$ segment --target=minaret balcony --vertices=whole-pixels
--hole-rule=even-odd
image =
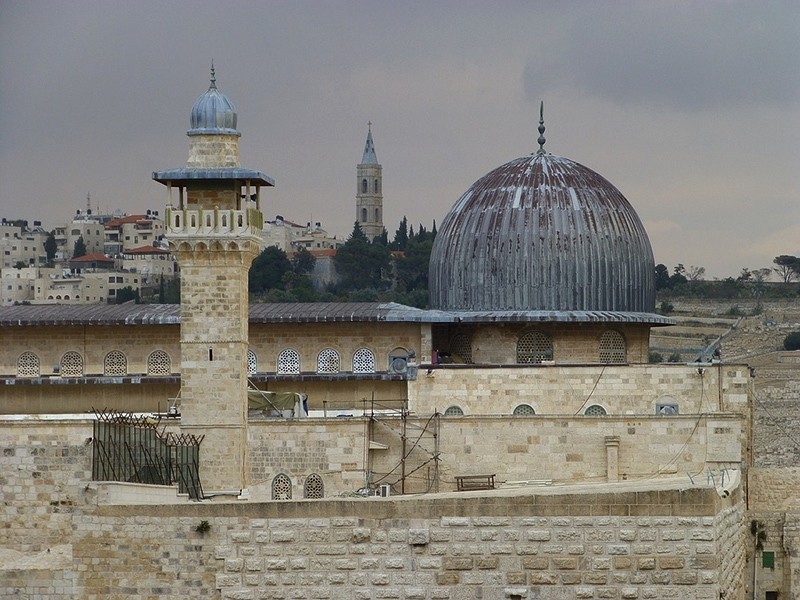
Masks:
[[[263,225],[263,213],[256,208],[246,208],[242,210],[226,209],[197,209],[191,208],[177,209],[168,205],[166,212],[166,218],[165,227],[167,236],[171,238],[186,237],[219,237],[260,236]]]

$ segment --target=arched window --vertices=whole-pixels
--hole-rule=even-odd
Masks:
[[[513,413],[514,416],[526,416],[535,415],[535,411],[531,405],[525,404],[520,404],[514,408]]]
[[[379,208],[375,208],[374,213],[375,217],[374,221],[379,224],[381,220],[380,215],[380,210]]]
[[[247,354],[248,372],[249,375],[255,375],[257,372],[257,356],[253,350],[249,349]]]
[[[275,476],[272,482],[272,500],[288,500],[292,498],[292,486],[291,479],[286,474],[280,473]]]
[[[584,415],[589,416],[606,416],[607,412],[605,408],[600,405],[594,404],[596,405],[591,405],[584,410]]]
[[[149,354],[147,361],[147,375],[156,376],[171,375],[171,361],[169,356],[164,350],[155,350]]]
[[[62,357],[60,363],[60,372],[62,377],[79,377],[83,376],[83,358],[78,352],[72,351],[68,351]]]
[[[375,178],[374,181],[374,192],[376,193],[380,193],[380,180],[377,178]]]
[[[539,331],[529,331],[520,336],[517,340],[516,359],[517,364],[537,364],[553,359],[553,348],[552,339],[545,334]]]
[[[451,339],[449,345],[449,351],[454,362],[462,362],[466,364],[473,364],[471,342],[470,337],[464,334],[456,334]]]
[[[340,370],[340,361],[339,354],[334,350],[330,348],[326,348],[319,353],[317,359],[317,373],[338,373]]]
[[[368,191],[368,181],[365,177],[362,181],[361,189],[362,193],[367,193]]]
[[[118,350],[114,350],[105,355],[104,362],[104,376],[123,376],[127,375],[127,362],[125,354]]]
[[[304,497],[308,499],[320,499],[324,497],[324,492],[323,481],[320,475],[313,473],[306,478],[304,485]]]
[[[463,410],[457,405],[450,406],[444,411],[443,415],[447,417],[448,416],[463,416],[464,414]]]
[[[368,212],[366,208],[362,208],[361,211],[361,222],[367,223],[368,219]]]
[[[278,357],[277,372],[280,374],[300,374],[300,356],[298,352],[291,348],[287,348],[280,353]]]
[[[608,330],[601,335],[599,343],[599,358],[601,363],[625,363],[627,359],[626,354],[626,342],[624,337],[619,331],[613,330]]]
[[[353,373],[375,373],[375,354],[368,348],[361,348],[356,350],[353,356]]]
[[[38,356],[32,352],[24,352],[18,357],[17,366],[17,377],[36,377],[40,376],[40,362]]]

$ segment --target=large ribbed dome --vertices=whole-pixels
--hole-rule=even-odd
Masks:
[[[241,135],[237,130],[237,114],[233,103],[222,93],[217,89],[214,69],[212,65],[210,86],[207,92],[200,96],[193,106],[190,119],[191,127],[187,135],[216,134]]]
[[[571,160],[540,151],[533,155],[519,158],[497,168],[474,183],[446,215],[433,245],[430,262],[430,298],[432,307],[445,310],[487,311],[608,311],[652,313],[655,306],[653,253],[643,225],[632,207],[619,190],[599,174]]]

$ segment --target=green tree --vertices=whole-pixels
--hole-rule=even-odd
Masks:
[[[74,242],[73,258],[76,258],[84,256],[87,254],[87,251],[83,236],[81,236]]]
[[[344,245],[338,248],[333,261],[340,279],[339,288],[344,291],[368,288],[381,289],[386,287],[384,276],[388,271],[390,256],[388,248],[380,244],[370,244],[357,222],[355,222],[352,233]]]
[[[409,292],[415,289],[427,289],[430,257],[433,242],[429,240],[421,241],[414,240],[409,241],[405,255],[397,258],[394,263],[398,286],[401,291]]]
[[[295,274],[305,274],[313,271],[316,262],[315,258],[305,247],[301,246],[296,252],[292,259],[292,269]]]
[[[657,264],[655,267],[655,287],[657,291],[664,289],[669,287],[670,278],[668,268],[663,264]]]
[[[405,251],[409,239],[407,218],[404,216],[401,221],[399,226],[395,233],[394,239],[391,246],[393,250],[398,250]]]
[[[781,277],[784,283],[789,283],[800,276],[800,258],[789,255],[781,255],[774,258],[773,262],[776,266],[773,270]]]
[[[284,289],[284,276],[292,271],[292,265],[284,251],[274,246],[269,246],[263,250],[259,256],[253,261],[249,271],[249,292],[257,294],[262,294],[272,289]]]
[[[54,231],[51,231],[48,236],[44,243],[44,249],[46,254],[47,260],[48,265],[52,266],[57,250],[57,242],[55,236]]]
[[[131,286],[127,286],[117,290],[115,298],[116,298],[115,303],[120,304],[134,300],[138,305],[139,301],[139,294],[138,290],[134,290]]]

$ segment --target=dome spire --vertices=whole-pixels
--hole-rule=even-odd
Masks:
[[[369,121],[368,124],[368,133],[363,154],[362,157],[361,164],[378,164],[377,157],[375,151],[371,128],[373,122]]]
[[[209,89],[217,89],[216,82],[215,71],[213,59],[211,61],[211,70],[210,85]]]
[[[540,104],[540,117],[538,129],[539,135],[537,142],[540,146],[537,154],[541,155],[545,155],[544,145],[546,140],[544,136],[545,129],[543,117],[543,99]]]

